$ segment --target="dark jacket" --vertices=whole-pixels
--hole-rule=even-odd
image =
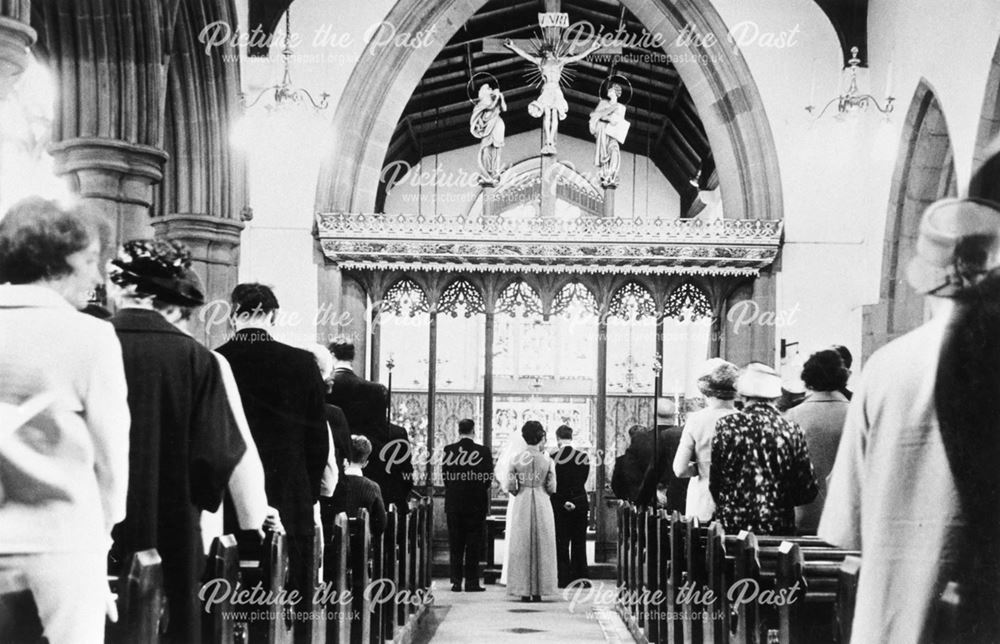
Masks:
[[[687,487],[690,479],[677,477],[673,472],[672,463],[679,445],[682,429],[675,426],[659,426],[655,437],[657,458],[653,461],[653,441],[651,436],[648,444],[650,449],[650,459],[645,471],[641,488],[635,502],[640,505],[649,506],[655,505],[657,485],[666,486],[667,500],[666,511],[671,512],[676,510],[683,515],[685,511]]]
[[[642,431],[635,434],[625,452],[616,459],[611,482],[612,491],[621,500],[633,502],[638,497],[645,473],[651,461],[652,450],[651,431]]]
[[[590,470],[590,460],[587,454],[567,445],[556,450],[552,455],[555,465],[557,489],[555,494],[550,497],[554,507],[560,508],[567,502],[571,502],[575,505],[577,510],[589,508],[587,494],[585,486]]]
[[[352,475],[345,475],[339,481],[336,489],[329,503],[332,510],[331,515],[335,516],[341,512],[347,513],[348,518],[356,518],[360,509],[364,509],[368,511],[372,536],[378,536],[383,533],[386,521],[386,510],[378,486],[373,482],[362,476]]]
[[[399,512],[406,512],[408,508],[408,496],[414,485],[411,445],[406,430],[400,426],[391,423],[388,427],[388,440],[384,442],[369,437],[374,448],[364,471],[365,476],[375,482],[379,486],[386,507],[394,503]]]
[[[387,417],[388,395],[386,387],[378,383],[368,381],[358,376],[351,369],[339,368],[334,371],[330,392],[326,396],[326,402],[337,406],[343,411],[352,434],[364,435],[373,441],[386,442],[388,438],[388,422]]]
[[[219,506],[231,473],[247,448],[232,415],[215,355],[173,326],[154,310],[123,309],[110,320],[121,343],[131,417],[127,511],[126,519],[114,528],[110,561],[112,571],[120,575],[134,552],[156,547],[162,559],[165,591],[171,616],[167,632],[173,641],[200,641],[200,607],[197,597],[204,565],[204,555],[200,529],[201,510],[213,511]]]
[[[312,353],[286,345],[275,340],[262,329],[244,329],[217,350],[230,362],[239,389],[250,430],[258,449],[265,473],[265,487],[269,504],[278,509],[283,525],[290,536],[311,535],[314,527],[313,504],[318,500],[321,480],[327,461],[329,445],[324,400],[325,387]]]
[[[493,476],[493,461],[489,449],[477,443],[470,437],[463,437],[459,441],[445,446],[442,467],[442,476],[445,488],[445,513],[466,514],[486,518],[490,505],[490,492]]]

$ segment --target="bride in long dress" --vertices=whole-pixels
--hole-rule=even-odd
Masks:
[[[506,585],[508,595],[519,596],[524,600],[540,601],[541,596],[557,594],[557,575],[554,520],[549,496],[556,491],[555,467],[553,460],[541,449],[545,433],[538,421],[527,421],[518,436],[513,434],[497,462],[496,477],[502,488],[510,494],[507,511],[506,524],[507,546],[505,551],[500,583]]]

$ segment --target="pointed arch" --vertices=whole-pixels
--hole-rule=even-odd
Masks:
[[[674,318],[681,322],[713,317],[713,309],[711,301],[704,290],[691,282],[685,282],[671,292],[666,301],[664,311],[664,317]]]
[[[867,358],[875,349],[918,326],[925,320],[924,299],[910,288],[905,279],[905,269],[914,252],[920,219],[924,209],[939,198],[957,195],[953,148],[943,110],[934,90],[925,79],[921,79],[909,107],[904,124],[897,165],[894,175],[884,238],[880,298],[877,304],[865,307],[864,316],[863,357]]]

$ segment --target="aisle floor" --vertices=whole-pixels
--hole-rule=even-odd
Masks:
[[[594,598],[610,597],[613,590],[613,581],[608,581],[588,598],[582,592],[571,613],[571,602],[561,595],[540,603],[525,603],[507,596],[504,587],[495,584],[486,585],[487,591],[478,593],[452,592],[448,579],[435,579],[433,608],[415,637],[414,644],[457,644],[469,642],[482,642],[492,644],[550,642],[611,642],[616,644],[629,643],[633,641],[624,625],[609,604],[594,603]]]

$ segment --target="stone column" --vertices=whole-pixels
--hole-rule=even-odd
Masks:
[[[83,208],[103,216],[111,227],[114,246],[132,239],[149,238],[153,233],[150,220],[150,207],[153,201],[153,186],[161,181],[168,155],[158,148],[106,138],[86,137],[65,140],[51,145],[50,152],[54,158],[56,174],[65,176],[74,192],[80,195]]]
[[[495,302],[487,299],[485,315],[485,333],[484,377],[483,390],[484,394],[482,427],[483,445],[489,449],[493,449],[492,440],[493,402],[494,388],[494,355],[495,333]]]
[[[192,334],[210,348],[215,348],[224,342],[228,332],[229,296],[237,282],[236,268],[239,261],[240,234],[244,226],[243,222],[202,214],[173,214],[153,219],[152,224],[156,237],[185,243],[191,251],[196,271],[203,280],[207,304],[192,320],[191,328]]]
[[[29,26],[30,18],[30,2],[26,0],[1,0],[0,5],[0,98],[4,97],[13,86],[26,67],[28,59],[28,48],[36,41],[37,33]]]

